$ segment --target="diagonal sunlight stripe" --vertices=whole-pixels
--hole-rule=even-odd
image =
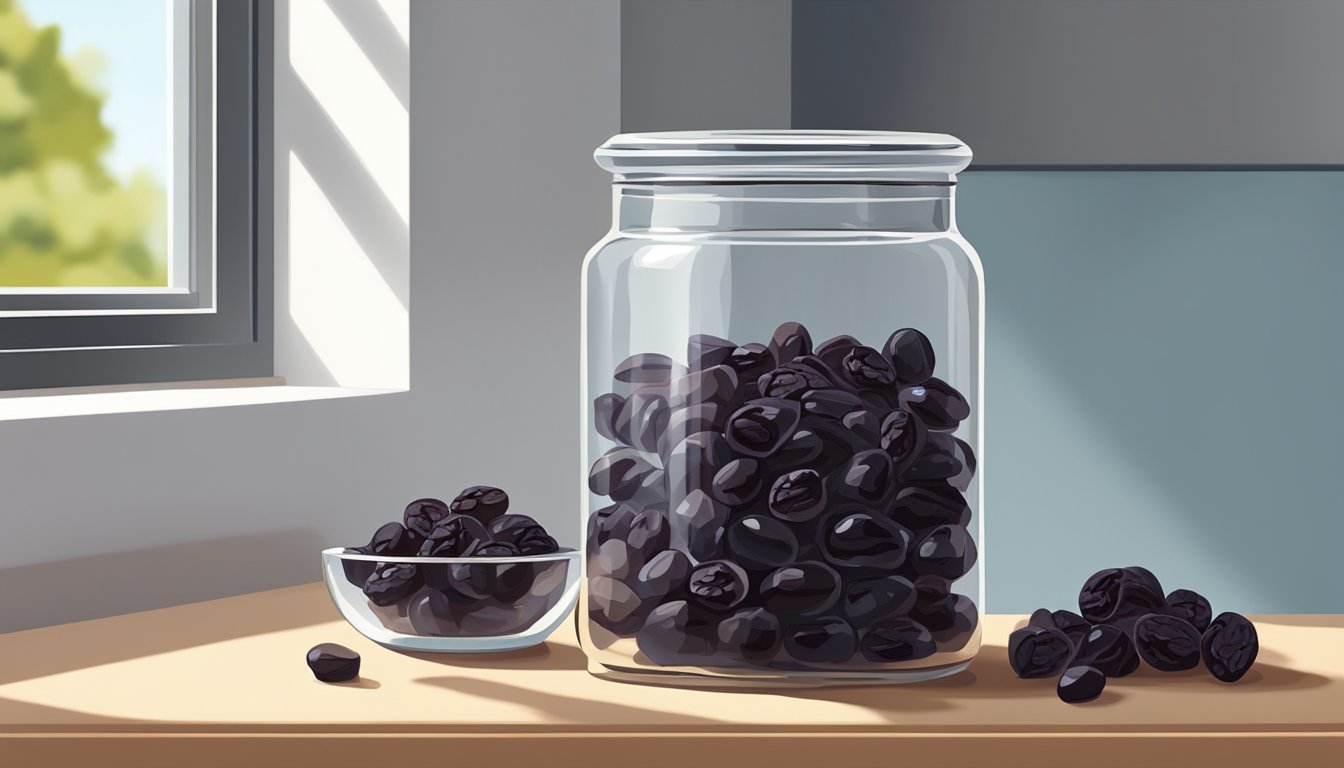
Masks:
[[[291,66],[346,139],[404,222],[409,222],[409,113],[325,2],[290,2],[289,41]]]
[[[290,149],[295,152],[366,254],[404,306],[409,306],[409,228],[382,193],[368,170],[351,151],[347,142],[304,84],[293,77],[287,79],[287,127],[299,138],[290,142]]]
[[[367,0],[324,0],[404,107],[410,108],[410,68],[408,44],[401,36],[391,21],[378,5]]]
[[[410,28],[410,5],[408,0],[377,0],[378,4],[392,22],[394,27],[405,43],[409,46]]]
[[[296,154],[289,154],[289,209],[290,213],[289,276],[289,313],[297,328],[341,387],[407,388],[409,384],[409,317],[406,309],[368,257]]]

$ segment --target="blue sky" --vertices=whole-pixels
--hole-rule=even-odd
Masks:
[[[168,92],[167,69],[169,43],[167,11],[171,0],[20,0],[21,5],[36,25],[58,24],[62,31],[62,54],[67,57],[87,46],[103,52],[107,65],[98,81],[107,94],[102,117],[115,133],[114,143],[106,158],[111,169],[123,177],[138,169],[149,169],[161,183],[166,182],[168,137]]]

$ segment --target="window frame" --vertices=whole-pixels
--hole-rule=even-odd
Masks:
[[[273,370],[272,341],[273,160],[272,155],[273,24],[270,0],[217,0],[215,17],[214,140],[214,179],[192,174],[192,253],[214,261],[213,275],[196,268],[191,278],[194,294],[178,292],[182,306],[66,311],[9,312],[0,317],[0,390],[271,376]],[[200,115],[198,97],[193,94],[193,114]],[[194,204],[214,197],[212,207]],[[208,220],[213,206],[215,221]]]

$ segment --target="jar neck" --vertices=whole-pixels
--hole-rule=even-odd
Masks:
[[[685,183],[677,184],[618,184],[614,187],[615,225],[622,232],[677,233],[792,230],[827,231],[869,231],[921,233],[949,231],[954,225],[954,183],[881,184]]]

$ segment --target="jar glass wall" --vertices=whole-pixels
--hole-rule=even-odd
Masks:
[[[599,162],[616,174],[614,231],[589,254],[584,269],[584,458],[585,587],[578,610],[581,639],[595,674],[676,684],[810,684],[919,680],[964,669],[979,647],[981,484],[983,294],[979,261],[953,225],[954,174],[970,159],[965,147],[949,137],[919,134],[719,133],[618,136],[598,151]]]

